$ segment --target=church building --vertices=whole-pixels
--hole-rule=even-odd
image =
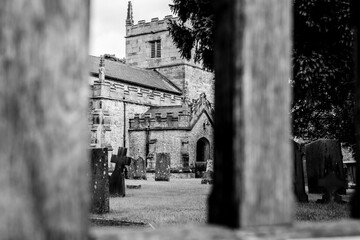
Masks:
[[[119,146],[128,148],[127,156],[134,158],[141,158],[146,159],[148,169],[154,169],[156,153],[170,153],[171,168],[178,171],[194,169],[197,164],[213,158],[214,98],[214,77],[213,73],[206,71],[192,60],[188,61],[182,58],[174,44],[167,28],[167,21],[177,21],[175,17],[167,16],[163,19],[153,18],[151,22],[139,21],[134,25],[132,5],[129,1],[127,12],[126,27],[126,63],[101,57],[89,56],[90,70],[90,81],[89,122],[91,134],[90,147],[107,147],[110,154],[116,154]]]

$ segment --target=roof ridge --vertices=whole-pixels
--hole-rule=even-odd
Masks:
[[[154,71],[158,74],[166,81],[171,85],[177,90],[180,92],[182,92],[182,90],[178,87],[171,81],[165,76],[155,69],[151,69]]]

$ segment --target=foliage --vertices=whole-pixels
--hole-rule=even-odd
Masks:
[[[293,132],[294,136],[312,140],[319,138],[336,138],[345,143],[352,144],[355,142],[353,122],[353,110],[352,55],[352,43],[353,35],[350,25],[350,0],[331,1],[327,0],[294,0],[294,37],[293,60],[293,77],[292,84],[294,96],[292,108],[293,128]]]
[[[291,84],[293,91],[293,100],[291,112],[293,125],[293,136],[307,140],[314,140],[320,138],[336,138],[350,146],[355,143],[353,119],[353,88],[352,75],[353,71],[352,50],[353,33],[350,24],[350,0],[340,0],[336,1],[324,0],[294,0],[294,34],[293,57],[293,77]],[[183,57],[191,59],[193,46],[195,46],[195,61],[203,61],[205,68],[212,70],[214,66],[213,61],[213,51],[214,11],[211,0],[173,0],[174,4],[170,5],[173,12],[179,16],[179,22],[170,22],[169,29],[175,43]]]
[[[116,57],[115,54],[104,54],[104,59],[110,60],[111,61],[120,62],[125,64],[126,62],[125,58],[121,58],[121,59]]]
[[[169,24],[169,30],[175,44],[179,50],[181,56],[188,60],[194,57],[194,61],[202,64],[205,69],[210,70],[214,69],[213,53],[214,45],[214,8],[211,0],[173,0],[173,4],[169,4],[173,13],[179,17],[179,21],[172,20]]]

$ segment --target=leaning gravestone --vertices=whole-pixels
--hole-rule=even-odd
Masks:
[[[109,184],[110,195],[124,197],[125,195],[125,175],[124,171],[126,166],[130,165],[132,159],[126,156],[127,150],[126,148],[120,147],[119,147],[117,155],[112,155],[111,160],[111,162],[116,164],[113,172],[111,176],[110,177],[110,186]]]
[[[295,196],[298,202],[308,202],[308,195],[306,194],[305,187],[303,163],[303,154],[301,150],[301,146],[300,144],[295,142],[296,141],[291,141],[293,142],[294,166],[294,176],[293,180],[294,182],[294,190]]]
[[[201,184],[212,184],[213,182],[213,177],[214,171],[213,164],[213,160],[209,159],[207,161],[206,170],[204,174],[203,175],[202,179]]]
[[[168,153],[157,153],[156,156],[155,176],[155,181],[169,181],[170,179],[170,154]]]
[[[108,153],[107,148],[98,148],[96,149],[91,149],[91,156],[90,160],[91,162],[91,171],[92,175],[91,180],[92,191],[91,202],[91,213],[100,214],[109,212],[109,190],[108,167],[108,156],[107,158]]]
[[[309,193],[321,193],[325,192],[325,189],[319,185],[319,180],[325,177],[329,172],[333,171],[337,177],[341,181],[345,181],[345,176],[343,168],[342,156],[340,142],[336,140],[324,139],[320,139],[306,145],[305,150],[307,175],[308,179],[308,183]],[[340,193],[346,193],[346,188],[339,189]]]
[[[147,179],[146,174],[146,167],[145,160],[142,158],[140,157],[137,159],[132,160],[130,165],[128,175],[129,175],[129,179],[142,179],[146,180]]]

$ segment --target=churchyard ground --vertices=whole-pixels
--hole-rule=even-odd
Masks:
[[[211,185],[201,184],[201,179],[172,179],[168,182],[155,181],[153,177],[146,180],[125,180],[125,185],[141,185],[141,189],[126,189],[126,197],[123,198],[119,197],[110,198],[110,213],[101,215],[90,215],[93,219],[118,220],[130,223],[130,227],[137,227],[131,223],[145,223],[142,227],[149,227],[157,228],[168,225],[183,224],[200,224],[206,222],[207,214],[207,198],[211,191]],[[321,194],[309,194],[309,203],[296,203],[297,206],[295,214],[298,221],[336,221],[349,217],[349,204],[342,204],[334,203],[326,204],[314,203],[317,199],[321,198]],[[349,201],[349,194],[343,197],[344,201]]]

